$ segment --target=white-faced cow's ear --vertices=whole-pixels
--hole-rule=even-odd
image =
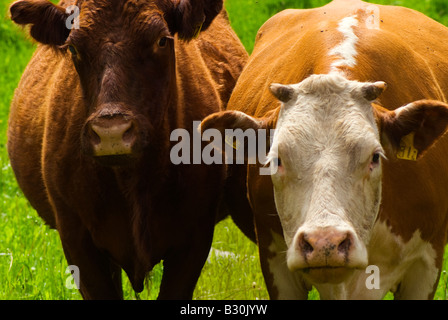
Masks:
[[[368,101],[372,102],[379,98],[382,93],[387,89],[387,84],[384,82],[380,81],[378,82],[366,84],[361,87],[361,93],[362,97]]]
[[[201,134],[203,141],[210,141],[208,137],[213,137],[213,144],[215,148],[223,152],[227,153],[232,150],[237,154],[243,154],[243,158],[247,159],[250,158],[255,159],[258,153],[258,148],[264,144],[266,153],[269,150],[271,129],[274,129],[280,108],[278,108],[268,113],[262,118],[256,118],[239,111],[224,111],[212,114],[207,117],[202,121],[198,130]],[[264,139],[263,141],[258,139]]]
[[[390,147],[395,154],[397,158],[407,160],[415,161],[422,157],[429,148],[447,131],[448,125],[448,105],[440,101],[428,100],[420,100],[407,105],[393,111],[376,108],[376,115],[380,123],[380,127],[383,143],[386,147]]]
[[[272,84],[271,84],[269,88],[271,93],[279,100],[284,103],[286,103],[290,101],[294,98],[295,94],[295,89],[291,86],[274,83]]]
[[[231,111],[224,111],[211,114],[202,121],[199,129],[201,133],[209,129],[216,129],[222,133],[226,130],[233,130],[240,129],[244,131],[251,129],[256,130],[261,129],[263,125],[263,120],[252,117],[242,112],[233,110]]]

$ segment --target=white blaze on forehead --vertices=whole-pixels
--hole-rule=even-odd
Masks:
[[[356,45],[359,39],[354,32],[354,27],[358,25],[357,15],[353,16],[347,17],[340,21],[339,26],[337,30],[342,33],[344,37],[343,41],[329,52],[329,56],[335,56],[340,58],[331,64],[331,72],[339,72],[338,68],[343,66],[352,67],[356,66],[356,58],[357,54]]]

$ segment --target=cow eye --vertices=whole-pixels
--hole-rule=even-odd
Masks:
[[[77,50],[73,45],[69,45],[68,48],[68,49],[75,58],[78,54],[78,51]]]
[[[370,171],[372,171],[376,168],[378,168],[380,164],[380,161],[382,154],[377,152],[373,154],[371,162],[369,167]]]
[[[158,46],[161,48],[165,48],[168,42],[168,38],[167,37],[163,37],[159,39]]]

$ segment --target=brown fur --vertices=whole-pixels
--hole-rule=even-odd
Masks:
[[[225,109],[232,90],[247,58],[247,54],[229,24],[225,11],[218,14],[222,7],[222,1],[185,1],[180,2],[162,0],[150,1],[128,0],[78,0],[81,7],[81,29],[70,32],[67,39],[61,39],[61,10],[45,1],[23,0],[11,6],[13,20],[21,24],[31,24],[33,38],[50,45],[40,45],[23,75],[11,107],[8,148],[13,168],[20,186],[33,206],[48,224],[58,229],[68,263],[80,267],[82,296],[88,299],[122,298],[120,268],[125,270],[135,290],[141,292],[146,274],[160,261],[164,260],[164,272],[159,299],[190,299],[210,248],[224,173],[223,166],[188,165],[173,166],[168,155],[171,149],[170,134],[174,129],[184,128],[192,133],[193,120],[200,120],[212,112]],[[130,158],[113,161],[114,166],[103,165],[93,158],[89,145],[89,120],[115,115],[133,120],[137,142]],[[204,21],[203,31],[197,40],[191,39],[198,23]],[[50,11],[57,21],[41,21],[39,16]],[[161,36],[169,36],[165,48],[156,46]],[[171,37],[178,33],[189,41],[183,42]],[[68,46],[75,47],[78,53],[71,57]]]

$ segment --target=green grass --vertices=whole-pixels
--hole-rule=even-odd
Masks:
[[[57,232],[45,226],[23,196],[16,184],[8,159],[6,149],[6,131],[9,106],[13,93],[22,73],[35,47],[22,30],[9,22],[7,11],[8,1],[1,0],[0,5],[0,299],[81,299],[77,290],[68,290],[65,285],[68,276],[65,272],[67,267]],[[213,250],[200,278],[194,295],[194,299],[269,299],[261,273],[256,246],[246,239],[230,220],[225,220],[217,226],[213,244]],[[227,0],[226,4],[232,24],[248,51],[252,51],[256,32],[263,23],[275,13],[287,8],[302,8],[320,6],[330,2],[319,0]],[[425,13],[440,22],[448,26],[448,3],[443,0],[424,0],[388,1],[384,0],[377,3],[409,6]],[[138,296],[142,299],[156,299],[163,269],[161,264],[150,274],[145,291]],[[444,269],[435,299],[447,300],[448,265],[445,259]],[[135,299],[136,296],[124,275],[124,294],[126,299]],[[314,292],[309,296],[313,299],[318,299],[318,294]]]

